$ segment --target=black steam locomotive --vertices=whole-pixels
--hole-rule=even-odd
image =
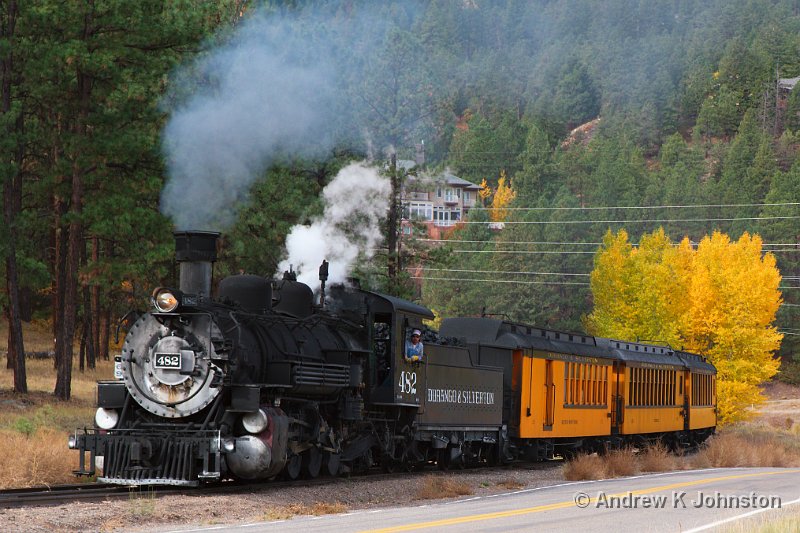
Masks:
[[[219,281],[216,297],[211,296],[212,265],[216,259],[217,233],[176,232],[176,258],[180,265],[180,289],[158,288],[153,294],[154,310],[140,317],[129,330],[116,365],[116,380],[99,382],[95,427],[76,431],[68,446],[81,452],[78,475],[97,475],[100,481],[130,485],[157,484],[192,485],[229,478],[256,480],[279,476],[290,479],[363,470],[380,463],[386,470],[435,462],[441,467],[481,462],[506,462],[516,458],[545,459],[558,452],[619,444],[634,439],[663,439],[675,445],[700,442],[714,430],[714,368],[700,357],[653,346],[616,342],[584,336],[580,337],[488,319],[450,319],[441,330],[451,337],[435,337],[428,331],[423,361],[408,362],[403,353],[407,335],[434,317],[428,309],[399,298],[334,284],[325,294],[326,264],[320,270],[321,287],[318,301],[310,287],[295,280],[291,273],[276,281],[253,275],[235,275]],[[647,417],[652,412],[657,423],[639,423],[625,412]]]

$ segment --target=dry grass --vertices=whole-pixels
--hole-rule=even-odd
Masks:
[[[348,510],[347,506],[339,502],[330,503],[328,502],[318,502],[313,505],[295,504],[271,509],[265,513],[264,519],[269,521],[282,520],[286,520],[295,516],[308,515],[320,516],[330,514],[337,514],[345,512]]]
[[[502,480],[504,481],[497,482],[497,486],[505,489],[512,490],[518,490],[524,488],[526,484],[513,480]]]
[[[635,449],[631,447],[626,447],[618,450],[612,450],[601,456],[595,453],[591,454],[580,454],[565,463],[562,474],[566,480],[591,480],[634,475],[642,469]]]
[[[46,428],[40,428],[30,436],[12,430],[0,430],[0,449],[23,451],[25,453],[13,453],[14,460],[0,461],[0,489],[68,483],[77,482],[71,471],[77,467],[78,455],[67,449],[65,433]]]
[[[611,451],[605,456],[606,470],[607,477],[615,477],[635,475],[639,470],[636,452],[632,447],[627,446],[621,449]]]
[[[722,533],[773,533],[800,532],[800,505],[794,505],[790,507],[766,512],[757,516],[743,520],[739,520],[724,526],[718,530]]]
[[[78,371],[78,361],[76,356],[73,361],[73,367],[71,387],[72,399],[94,402],[96,393],[96,381],[106,379],[113,379],[113,361],[101,360],[97,362],[97,368],[93,370],[88,369],[83,372]],[[54,368],[52,359],[26,359],[26,368],[28,391],[32,393],[40,392],[52,395],[56,381],[56,372]],[[13,371],[5,368],[5,357],[2,357],[0,373],[0,390],[13,390],[14,380]]]
[[[730,428],[709,439],[708,443],[696,454],[689,458],[689,464],[696,468],[721,467],[739,467],[743,466],[758,467],[793,467],[800,466],[800,440],[795,432],[771,428],[764,426],[747,424]]]
[[[72,400],[65,402],[56,399],[51,395],[55,387],[56,375],[52,358],[26,358],[26,367],[28,394],[21,395],[13,392],[13,371],[5,368],[5,352],[0,358],[0,450],[25,449],[25,454],[17,454],[15,462],[0,462],[0,488],[19,487],[77,482],[71,471],[77,468],[78,456],[76,452],[68,450],[66,444],[68,436],[78,427],[91,426],[95,410],[96,392],[96,381],[113,378],[113,361],[98,361],[96,370],[78,371],[78,358],[74,357],[71,387]],[[26,352],[52,352],[54,347],[50,325],[42,320],[23,324],[23,333]],[[7,339],[7,327],[5,321],[0,321],[0,339]]]
[[[96,391],[95,384],[97,380],[113,378],[113,360],[106,361],[102,360],[97,361],[97,368],[93,370],[88,369],[83,372],[78,371],[78,358],[79,346],[76,342],[74,349],[73,372],[71,386],[72,398],[94,403]],[[28,357],[26,361],[26,369],[28,390],[33,393],[40,392],[51,394],[55,387],[56,375],[52,358],[37,359]],[[54,344],[51,325],[45,321],[35,321],[28,323],[23,323],[23,336],[26,353],[39,352],[50,353],[54,352]],[[13,371],[5,368],[5,352],[3,349],[0,361],[0,390],[13,390]],[[5,348],[4,340],[8,337],[7,322],[0,319],[0,347]],[[112,346],[111,351],[118,349]]]
[[[731,467],[800,467],[800,440],[796,425],[790,430],[778,429],[764,423],[746,423],[737,426],[727,427],[711,438],[697,453],[681,456],[669,452],[663,445],[657,444],[637,452],[630,448],[613,451],[604,456],[593,454],[581,454],[564,464],[562,473],[566,480],[588,480],[633,475],[639,472],[658,472],[694,468]]]
[[[674,470],[678,468],[680,458],[671,453],[664,445],[658,443],[647,448],[636,457],[641,471],[646,472],[661,472]]]
[[[140,491],[132,491],[129,498],[127,512],[130,517],[136,519],[149,518],[156,514],[156,501],[155,492],[152,490]]]
[[[54,342],[51,322],[44,320],[34,320],[33,322],[22,322],[23,336],[23,340],[26,352],[46,352],[54,350]],[[8,340],[8,332],[7,321],[4,319],[0,321],[0,339]],[[1,347],[6,348],[5,342]]]
[[[604,458],[594,454],[578,454],[564,464],[562,472],[565,479],[571,481],[605,479],[607,470]]]
[[[467,483],[461,482],[441,476],[426,476],[423,481],[422,485],[416,495],[416,499],[424,500],[427,499],[439,499],[474,494],[473,490]]]

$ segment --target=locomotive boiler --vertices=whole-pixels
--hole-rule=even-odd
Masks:
[[[435,386],[437,377],[427,374],[428,366],[407,363],[401,355],[406,333],[433,316],[429,310],[404,300],[334,284],[325,299],[326,263],[321,268],[321,296],[318,303],[310,287],[297,281],[288,271],[280,281],[252,275],[236,275],[221,280],[213,298],[211,289],[218,234],[206,232],[178,232],[176,236],[176,259],[180,266],[179,288],[157,288],[152,295],[153,311],[143,314],[129,330],[116,364],[116,380],[98,382],[96,426],[76,432],[69,445],[81,452],[79,474],[95,474],[101,465],[100,481],[129,484],[195,484],[229,477],[253,480],[282,476],[291,479],[367,468],[378,462],[390,469],[395,465],[424,461],[446,449],[447,459],[460,456],[467,442],[478,441],[477,453],[483,452],[483,444],[496,441],[497,419],[455,436],[449,426],[464,426],[448,419],[420,430],[418,413],[428,380]],[[498,369],[493,380],[471,364],[466,348],[445,347],[434,368],[461,375],[460,392],[466,395],[460,415],[486,412],[486,397],[496,398],[496,413],[502,394]],[[438,409],[428,409],[427,420],[436,420]],[[474,394],[468,404],[466,394]]]

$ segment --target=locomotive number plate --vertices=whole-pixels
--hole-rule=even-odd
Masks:
[[[181,355],[178,353],[155,353],[155,362],[154,367],[158,369],[181,369]]]

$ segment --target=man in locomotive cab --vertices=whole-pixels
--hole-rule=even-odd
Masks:
[[[410,338],[406,341],[405,350],[405,358],[406,362],[418,362],[422,361],[424,353],[423,354],[424,349],[423,344],[421,341],[421,331],[418,329],[414,329],[411,333]]]

